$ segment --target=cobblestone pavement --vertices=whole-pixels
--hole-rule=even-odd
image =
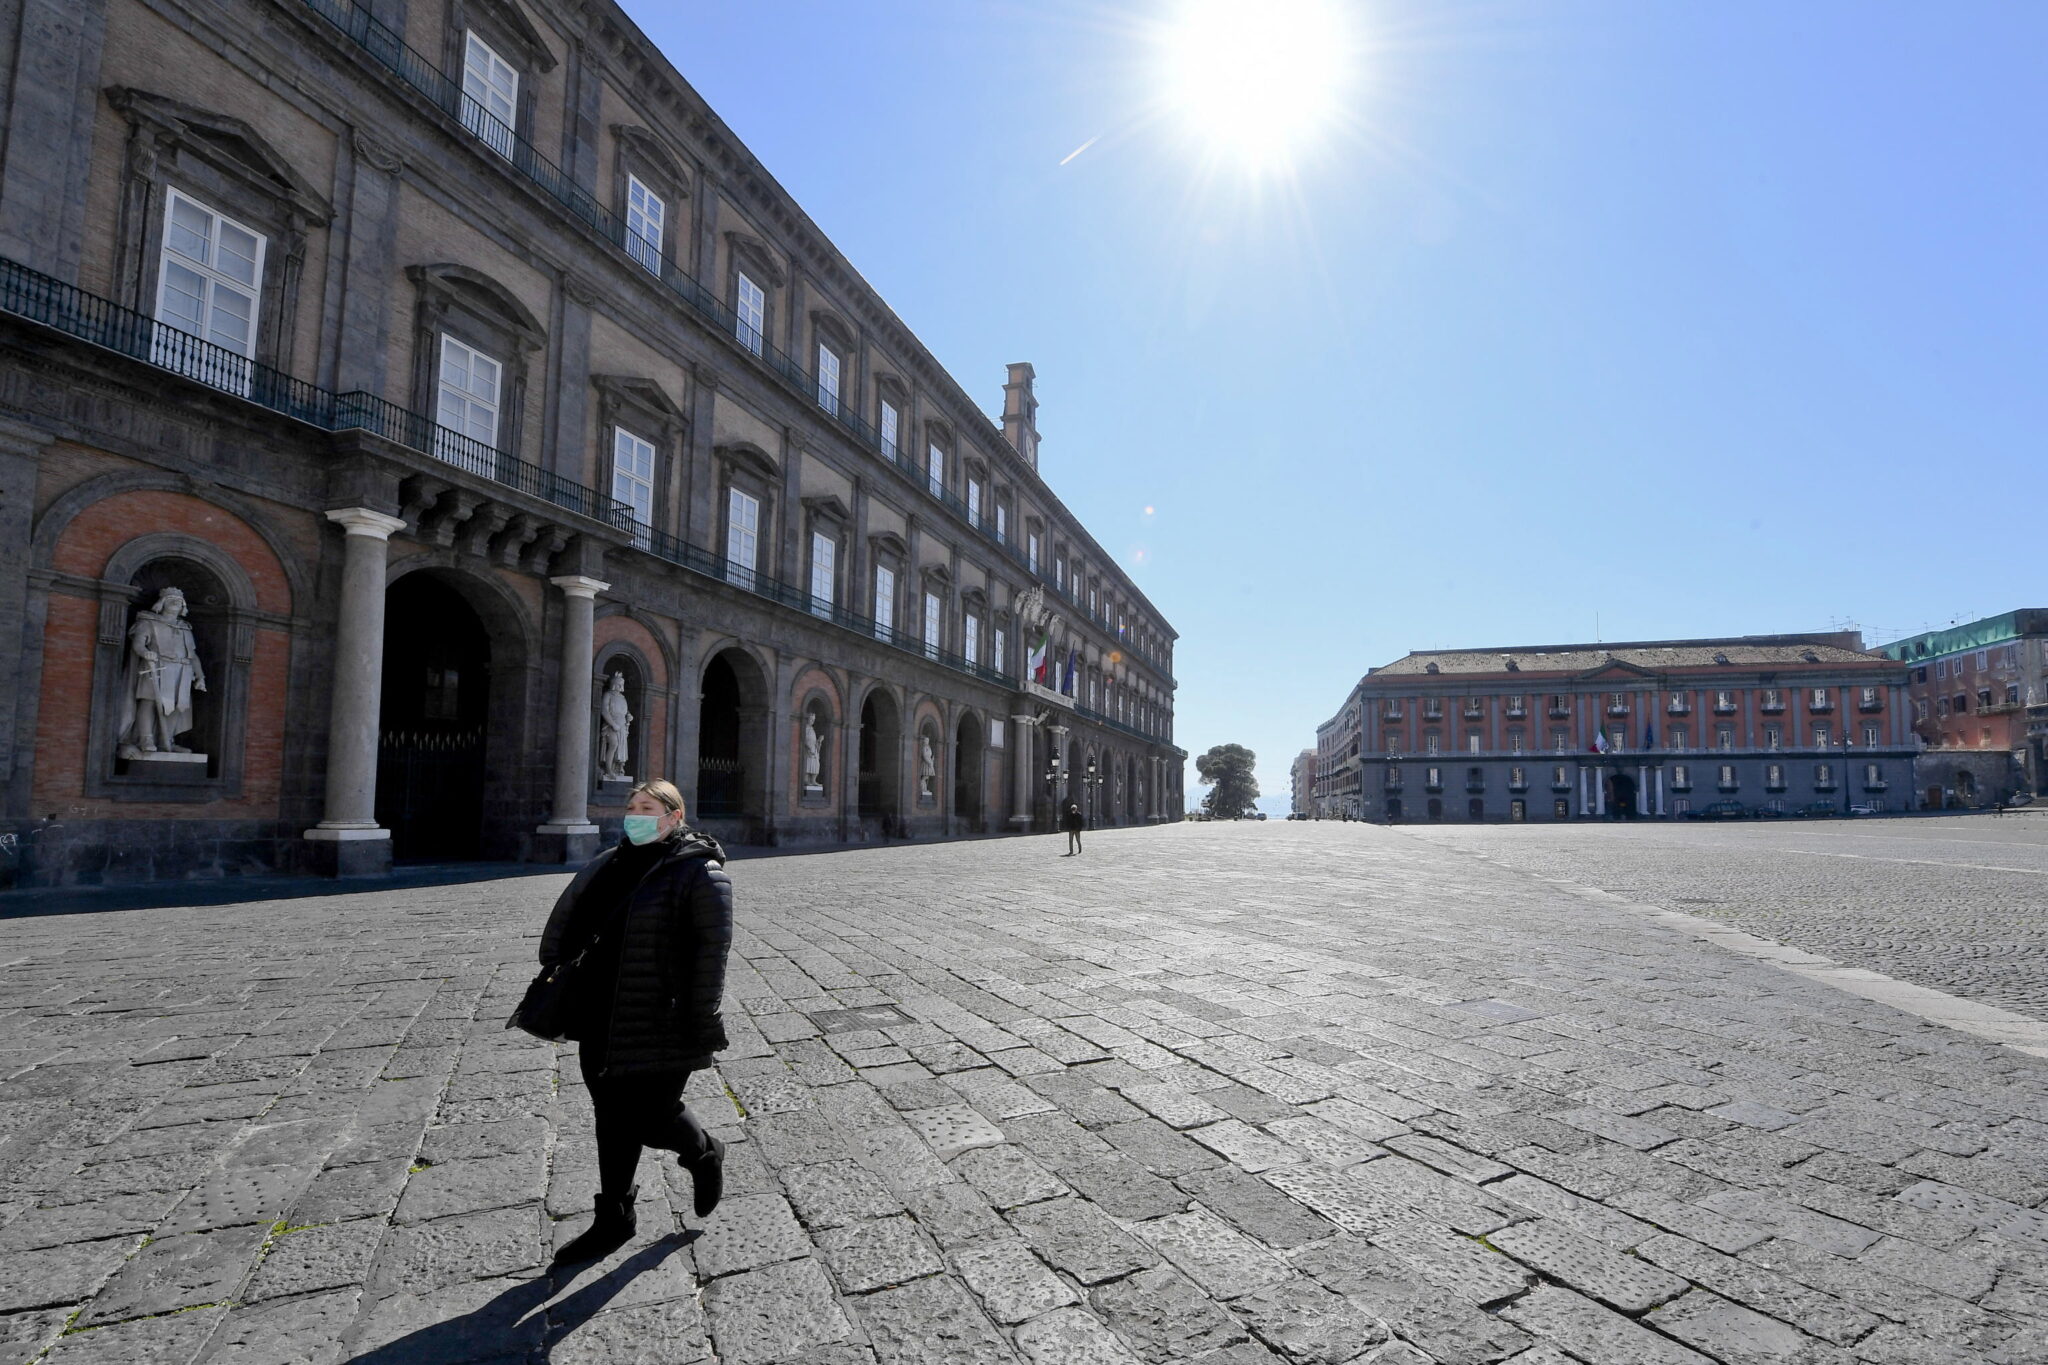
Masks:
[[[1404,832],[1543,876],[1558,877],[1715,920],[1861,967],[2048,1021],[2048,815],[2029,812],[1997,816],[1727,823],[1615,823],[1556,826],[1402,826]]]
[[[191,909],[54,916],[0,924],[0,1360],[94,1362],[731,1362],[735,1365],[1464,1362],[1631,1364],[2048,1361],[2048,1062],[1955,1034],[1411,834],[1366,827],[1269,823],[1092,834],[1078,859],[1047,837],[736,862],[743,921],[728,1007],[735,1047],[689,1093],[731,1142],[727,1203],[699,1228],[674,1162],[642,1164],[640,1239],[594,1269],[551,1278],[549,1248],[586,1225],[594,1181],[589,1105],[566,1050],[503,1031],[557,877]]]

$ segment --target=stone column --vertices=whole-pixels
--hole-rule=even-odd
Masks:
[[[1649,790],[1648,773],[1645,765],[1638,765],[1638,780],[1636,788],[1636,814],[1646,816],[1649,812]]]
[[[1656,784],[1655,807],[1655,814],[1659,817],[1666,816],[1665,793],[1664,768],[1660,765],[1654,770]]]
[[[1606,781],[1602,769],[1596,768],[1591,771],[1591,778],[1594,801],[1594,816],[1602,818],[1606,815],[1605,794]]]
[[[564,616],[558,697],[553,815],[536,829],[535,861],[582,862],[597,852],[598,828],[588,820],[588,804],[595,595],[611,585],[586,575],[565,575],[548,580],[564,592]]]
[[[1013,767],[1013,808],[1009,823],[1020,832],[1028,831],[1031,821],[1033,768],[1032,717],[1028,714],[1013,714],[1010,718],[1010,756]]]
[[[315,870],[338,877],[387,873],[391,863],[390,833],[376,824],[374,811],[379,731],[388,543],[390,535],[404,526],[402,519],[362,507],[327,510],[326,517],[345,529],[341,592],[330,681],[332,692],[323,820],[304,834]]]

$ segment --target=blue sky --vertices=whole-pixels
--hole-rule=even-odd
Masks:
[[[1280,177],[1221,171],[1189,120],[1157,116],[1154,32],[1178,0],[768,0],[684,6],[627,0],[628,10],[956,377],[996,412],[1005,362],[1029,359],[1039,373],[1043,474],[1179,630],[1177,741],[1192,754],[1223,741],[1255,748],[1269,811],[1285,810],[1286,766],[1366,668],[1418,648],[1863,627],[1868,642],[2048,600],[2048,558],[2039,547],[2048,405],[2048,81],[2048,4],[1960,3],[1363,2],[1342,5],[1354,39],[1340,113]]]

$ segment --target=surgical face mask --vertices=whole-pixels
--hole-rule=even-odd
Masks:
[[[635,845],[646,845],[660,836],[660,817],[643,815],[626,815],[623,820],[623,826],[626,837]]]

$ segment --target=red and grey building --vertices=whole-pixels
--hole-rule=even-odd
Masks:
[[[2048,607],[2016,610],[1901,639],[1881,647],[1881,652],[1909,667],[1908,696],[1915,731],[1925,743],[1918,784],[1927,805],[1982,804],[2019,791],[2048,796]]]
[[[1368,819],[1521,821],[1681,817],[1717,801],[1737,801],[1745,810],[1790,813],[1813,808],[1911,809],[1915,749],[1905,664],[1865,650],[1857,631],[1812,634],[1418,651],[1367,672],[1338,713],[1358,716],[1358,812]]]

